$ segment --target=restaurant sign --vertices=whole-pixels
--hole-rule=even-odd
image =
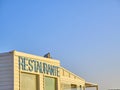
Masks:
[[[29,58],[19,56],[18,59],[19,57],[19,69],[25,71],[31,72],[35,72],[38,73],[36,72],[41,73],[55,76],[59,76],[59,67],[57,66],[52,65],[44,62],[40,62],[40,61]]]

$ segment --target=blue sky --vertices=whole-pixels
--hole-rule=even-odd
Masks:
[[[0,52],[4,52],[14,50],[14,49],[20,51],[33,54],[42,56],[48,52],[50,52],[53,58],[57,59],[61,61],[61,65],[71,71],[80,76],[84,78],[88,81],[98,83],[100,90],[106,90],[109,88],[120,88],[120,82],[119,84],[120,78],[120,40],[120,1],[118,0],[65,0],[57,1],[53,0],[45,1],[38,1],[26,0],[16,1],[4,0],[0,0]]]

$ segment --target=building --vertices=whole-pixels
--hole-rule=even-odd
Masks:
[[[120,90],[120,89],[116,88],[114,89],[107,89],[110,90]]]
[[[71,89],[78,90],[85,90],[85,88],[94,87],[98,90],[98,86],[97,84],[93,84],[85,81],[86,80],[82,78],[67,70],[61,66],[60,65],[60,61],[58,60],[51,59],[50,56],[46,58],[47,57],[42,57],[25,53],[16,51],[10,51],[12,52],[1,53],[0,56],[0,90],[73,90]]]

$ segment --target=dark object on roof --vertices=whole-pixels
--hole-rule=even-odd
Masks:
[[[49,51],[48,53],[44,55],[44,57],[49,58],[51,58]]]

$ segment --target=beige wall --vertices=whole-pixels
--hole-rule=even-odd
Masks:
[[[20,83],[20,79],[19,78],[21,77],[19,77],[22,71],[23,72],[30,73],[39,75],[40,86],[39,84],[40,88],[40,90],[43,90],[44,86],[44,82],[43,84],[44,80],[44,76],[54,77],[58,79],[58,84],[59,86],[60,81],[59,83],[59,77],[55,76],[53,76],[41,73],[37,72],[31,72],[20,70],[19,69],[19,60],[18,56],[20,56],[33,59],[37,61],[44,62],[48,64],[55,65],[56,66],[60,66],[60,62],[59,61],[47,58],[37,56],[29,54],[19,52],[15,51],[14,52],[14,90],[19,90],[20,85],[19,81]],[[59,88],[61,87],[58,86],[58,89],[61,90]]]
[[[64,85],[68,87],[68,88],[71,87],[71,84],[76,85],[78,89],[79,90],[80,90],[80,86],[82,86],[82,88],[83,88],[85,84],[85,80],[83,79],[71,72],[62,67],[61,66],[60,73],[60,78],[61,86],[62,84],[61,89],[61,90],[65,90],[63,89],[62,88],[65,88],[63,87],[62,87],[63,85],[64,87]]]

